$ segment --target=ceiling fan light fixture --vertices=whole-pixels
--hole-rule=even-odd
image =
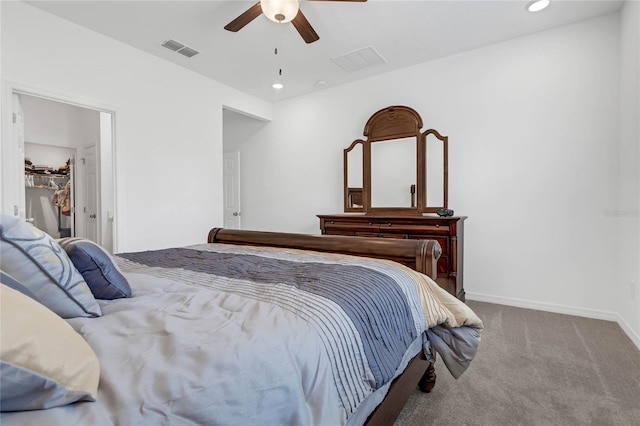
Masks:
[[[542,10],[546,8],[550,4],[550,0],[535,0],[537,1],[533,1],[528,4],[527,9],[531,12],[537,12]]]
[[[283,88],[285,86],[281,83],[279,82],[275,82],[272,84],[272,88],[279,90]]]
[[[299,4],[297,0],[260,0],[260,5],[265,16],[272,21],[278,23],[287,23],[293,20],[297,14],[299,9]]]

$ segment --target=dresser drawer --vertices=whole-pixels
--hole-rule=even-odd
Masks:
[[[361,233],[377,234],[379,228],[377,223],[369,221],[360,221],[338,220],[324,220],[321,225],[322,225],[325,233],[339,233],[342,235],[353,235]]]
[[[381,233],[377,235],[382,238],[389,238],[404,239],[408,239],[408,235],[407,234],[397,233],[393,233],[385,232],[381,228]]]
[[[450,230],[447,224],[442,225],[437,223],[433,224],[416,224],[397,222],[392,222],[380,221],[380,232],[386,232],[401,233],[409,235],[414,235],[421,239],[423,235],[448,235]]]
[[[356,232],[352,235],[358,236],[365,237],[373,238],[371,237],[379,237],[379,235],[376,231],[376,233],[366,232]]]

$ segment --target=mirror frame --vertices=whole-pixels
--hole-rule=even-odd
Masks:
[[[413,109],[405,106],[391,106],[380,110],[373,114],[366,123],[363,134],[367,139],[356,139],[348,148],[344,149],[343,159],[344,163],[344,212],[362,212],[373,215],[391,214],[414,215],[421,215],[425,213],[434,213],[439,209],[448,207],[448,136],[442,136],[435,128],[420,132],[423,125],[421,116]],[[416,137],[416,190],[417,202],[415,207],[371,207],[371,144],[376,142],[407,138]],[[433,135],[443,143],[443,206],[426,206],[427,195],[426,140],[428,135]],[[363,185],[361,189],[362,201],[362,207],[353,207],[352,202],[353,192],[360,189],[350,187],[348,179],[348,155],[358,144],[362,144],[362,181]]]
[[[355,188],[348,186],[348,154],[359,145],[362,145],[362,156],[364,160],[364,147],[365,141],[361,139],[356,139],[349,147],[345,149],[343,154],[344,168],[344,212],[364,212],[364,201],[365,197],[364,190],[364,163],[362,164],[361,169],[363,174],[362,178],[363,188]],[[353,207],[353,199],[352,195],[354,191],[358,191],[360,194],[360,198],[362,203],[362,207]]]

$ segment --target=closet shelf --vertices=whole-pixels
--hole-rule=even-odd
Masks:
[[[63,189],[67,182],[70,180],[70,175],[39,174],[29,173],[25,173],[25,187],[30,188],[41,188],[54,190],[58,190]]]

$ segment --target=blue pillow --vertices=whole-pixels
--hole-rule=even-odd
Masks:
[[[60,245],[64,249],[76,268],[83,276],[95,298],[100,299],[113,299],[131,297],[131,289],[126,279],[120,270],[115,264],[109,253],[97,244],[92,241],[81,238],[63,238],[57,240]]]
[[[53,238],[41,230],[19,218],[4,214],[0,214],[0,268],[11,276],[37,296],[38,301],[59,315],[64,318],[87,317],[96,317],[101,315],[100,307],[82,276],[76,269],[66,253]]]

